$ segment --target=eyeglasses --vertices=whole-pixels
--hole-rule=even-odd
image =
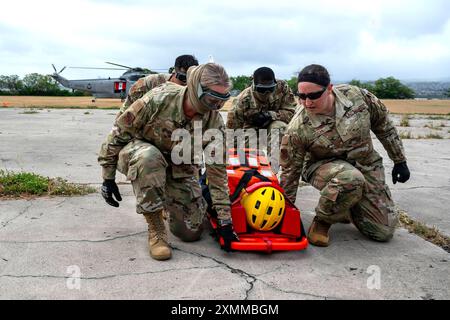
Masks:
[[[311,100],[316,100],[320,98],[323,94],[326,91],[327,87],[324,87],[322,90],[315,92],[304,94],[306,93],[297,93],[297,96],[302,100],[310,99]]]
[[[259,93],[274,92],[277,84],[276,85],[276,82],[268,85],[258,84],[254,84],[254,90]]]
[[[228,92],[225,94],[220,93],[203,86],[199,83],[198,88],[197,95],[199,99],[200,100],[209,108],[212,110],[216,110],[220,109],[231,96],[232,95]]]
[[[186,83],[187,79],[187,77],[186,73],[180,72],[176,72],[175,76],[176,78],[177,79],[182,82],[185,83]]]

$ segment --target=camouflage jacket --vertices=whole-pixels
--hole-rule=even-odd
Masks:
[[[128,94],[125,101],[123,105],[124,109],[125,109],[138,99],[143,97],[147,92],[160,85],[170,80],[171,74],[151,74],[147,76],[136,81],[129,90]]]
[[[113,129],[102,146],[99,155],[98,160],[103,169],[103,179],[114,179],[117,166],[119,153],[124,146],[133,139],[138,139],[149,142],[160,150],[170,165],[173,178],[198,177],[198,167],[192,160],[201,160],[203,150],[199,150],[200,155],[192,153],[191,158],[192,164],[185,164],[175,165],[171,159],[172,149],[179,143],[172,140],[172,133],[177,129],[184,129],[191,134],[192,140],[196,136],[200,136],[200,144],[201,148],[210,147],[213,142],[203,141],[203,133],[208,129],[216,129],[224,135],[225,127],[221,116],[218,111],[212,111],[203,115],[197,114],[191,121],[185,117],[183,109],[183,101],[187,88],[168,82],[154,89],[142,98],[137,100],[123,113],[118,115],[114,124]],[[228,183],[225,160],[220,164],[215,163],[211,164],[206,163],[206,172],[208,177],[210,191],[213,203],[213,208],[217,210],[220,219],[229,219],[231,216]],[[191,152],[196,148],[191,143]],[[225,155],[225,146],[221,147]]]
[[[267,103],[263,103],[255,99],[252,87],[249,87],[244,90],[234,99],[232,109],[228,112],[227,121],[227,128],[234,129],[244,129],[253,128],[258,129],[251,122],[255,114],[264,111],[270,111],[273,120],[278,120],[286,123],[289,123],[295,113],[297,106],[295,98],[292,91],[285,80],[277,80],[277,84],[276,89]]]
[[[395,163],[406,161],[402,142],[395,127],[389,118],[386,106],[377,98],[366,90],[345,84],[336,86],[332,89],[335,96],[335,117],[308,114],[305,108],[301,106],[288,126],[282,140],[280,160],[282,167],[281,184],[290,199],[295,201],[298,184],[301,175],[305,181],[309,181],[312,173],[323,164],[338,159],[346,160],[359,168],[370,170],[371,166],[379,165],[381,157],[374,149],[370,132],[371,130],[382,143],[390,158]]]

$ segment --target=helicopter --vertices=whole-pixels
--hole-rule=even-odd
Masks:
[[[83,69],[92,69],[115,70],[126,70],[120,77],[116,78],[91,79],[69,80],[60,75],[67,67],[63,67],[58,73],[53,63],[52,66],[55,72],[48,76],[50,76],[64,87],[74,90],[78,90],[90,93],[96,98],[119,98],[123,100],[126,98],[128,91],[137,80],[150,74],[157,74],[158,72],[149,69],[137,67],[130,67],[110,62],[104,62],[122,68],[105,68],[83,67],[70,67],[68,68]]]

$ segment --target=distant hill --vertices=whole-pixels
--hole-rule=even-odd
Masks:
[[[446,96],[446,92],[450,89],[450,80],[446,81],[400,81],[404,84],[413,90],[416,94],[416,98],[423,99],[450,99],[450,98]],[[345,83],[349,83],[351,81],[336,81],[335,84]],[[364,83],[374,84],[374,81],[361,81]]]
[[[415,91],[416,95],[416,98],[433,98],[444,99],[448,99],[450,98],[445,96],[450,87],[450,81],[448,82],[402,82],[406,85]]]

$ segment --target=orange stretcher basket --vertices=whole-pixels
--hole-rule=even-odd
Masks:
[[[301,250],[306,249],[308,243],[302,222],[300,211],[292,204],[286,196],[285,211],[281,223],[274,229],[270,231],[260,231],[252,229],[247,223],[247,219],[246,212],[240,201],[243,193],[251,193],[259,188],[269,186],[275,188],[284,194],[284,190],[280,187],[278,179],[272,170],[266,156],[258,150],[252,149],[246,149],[239,154],[236,149],[230,149],[227,170],[229,190],[232,203],[231,208],[233,225],[234,231],[239,235],[239,241],[232,242],[231,249],[239,251],[262,251],[268,253],[275,251],[282,251]],[[215,216],[209,213],[209,220],[215,231],[217,228],[217,220]],[[223,239],[219,237],[218,239],[221,246],[224,245]]]

